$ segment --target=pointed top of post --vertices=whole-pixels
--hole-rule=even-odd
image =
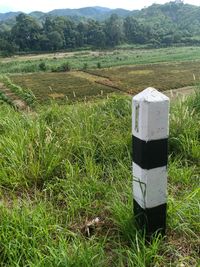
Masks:
[[[169,101],[169,98],[155,89],[156,88],[150,87],[147,88],[132,98],[137,101],[153,102],[156,102]]]

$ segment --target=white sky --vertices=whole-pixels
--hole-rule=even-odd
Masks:
[[[144,7],[144,6],[148,6],[154,3],[157,3],[162,4],[170,1],[165,0],[120,0],[122,1],[116,0],[61,0],[36,0],[32,1],[26,0],[0,0],[0,12],[17,11],[29,12],[34,11],[43,11],[45,12],[50,11],[54,9],[69,8],[77,8],[91,6],[99,6],[113,8],[122,8],[131,10],[140,9]],[[183,2],[195,5],[200,5],[200,0],[186,0]]]

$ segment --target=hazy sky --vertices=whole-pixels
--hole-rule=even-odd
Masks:
[[[114,8],[122,8],[131,10],[144,8],[142,7],[147,6],[148,6],[154,3],[158,3],[162,4],[170,1],[162,0],[111,0],[113,1],[105,0],[35,0],[31,1],[27,0],[0,0],[0,12],[16,11],[20,11],[29,12],[38,10],[39,11],[49,11],[54,9],[67,8],[77,8],[91,6],[100,6]],[[200,0],[186,0],[183,2],[196,5],[200,5]]]

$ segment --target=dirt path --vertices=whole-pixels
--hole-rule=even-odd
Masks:
[[[177,98],[181,99],[179,98],[184,98],[190,95],[195,93],[195,86],[186,86],[188,87],[184,87],[176,89],[169,90],[162,92],[172,100],[176,100]]]
[[[64,52],[48,53],[40,54],[36,54],[20,55],[16,55],[11,57],[0,59],[0,61],[4,63],[13,61],[14,60],[20,61],[31,60],[50,59],[57,59],[68,58],[76,56],[86,57],[91,56],[99,56],[107,54],[111,54],[114,52],[108,51],[95,51],[85,50],[87,51]]]
[[[30,112],[31,110],[30,108],[25,101],[24,101],[18,96],[14,93],[2,83],[0,83],[0,92],[2,92],[10,101],[17,110],[22,111]]]

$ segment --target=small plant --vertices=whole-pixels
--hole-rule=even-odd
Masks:
[[[69,72],[71,69],[70,63],[68,62],[66,62],[57,67],[52,67],[51,70],[53,72]]]
[[[70,63],[68,62],[64,63],[60,66],[60,71],[70,71],[71,69]]]
[[[23,72],[30,73],[32,73],[38,71],[38,66],[37,65],[33,63],[31,65],[30,63],[28,64],[24,67]]]
[[[99,61],[97,64],[97,68],[101,69],[99,68],[101,68],[101,63]]]
[[[39,69],[42,71],[46,71],[47,69],[46,63],[45,62],[41,62],[39,65]]]
[[[13,106],[12,102],[10,100],[4,93],[0,91],[0,99],[1,101],[6,103],[12,106]]]
[[[196,86],[198,87],[196,88],[194,97],[191,97],[188,101],[188,105],[191,110],[196,110],[194,111],[200,112],[200,86]]]
[[[53,66],[51,68],[51,72],[57,72],[57,67]]]
[[[88,68],[88,63],[84,63],[83,66],[83,70],[87,70]]]

